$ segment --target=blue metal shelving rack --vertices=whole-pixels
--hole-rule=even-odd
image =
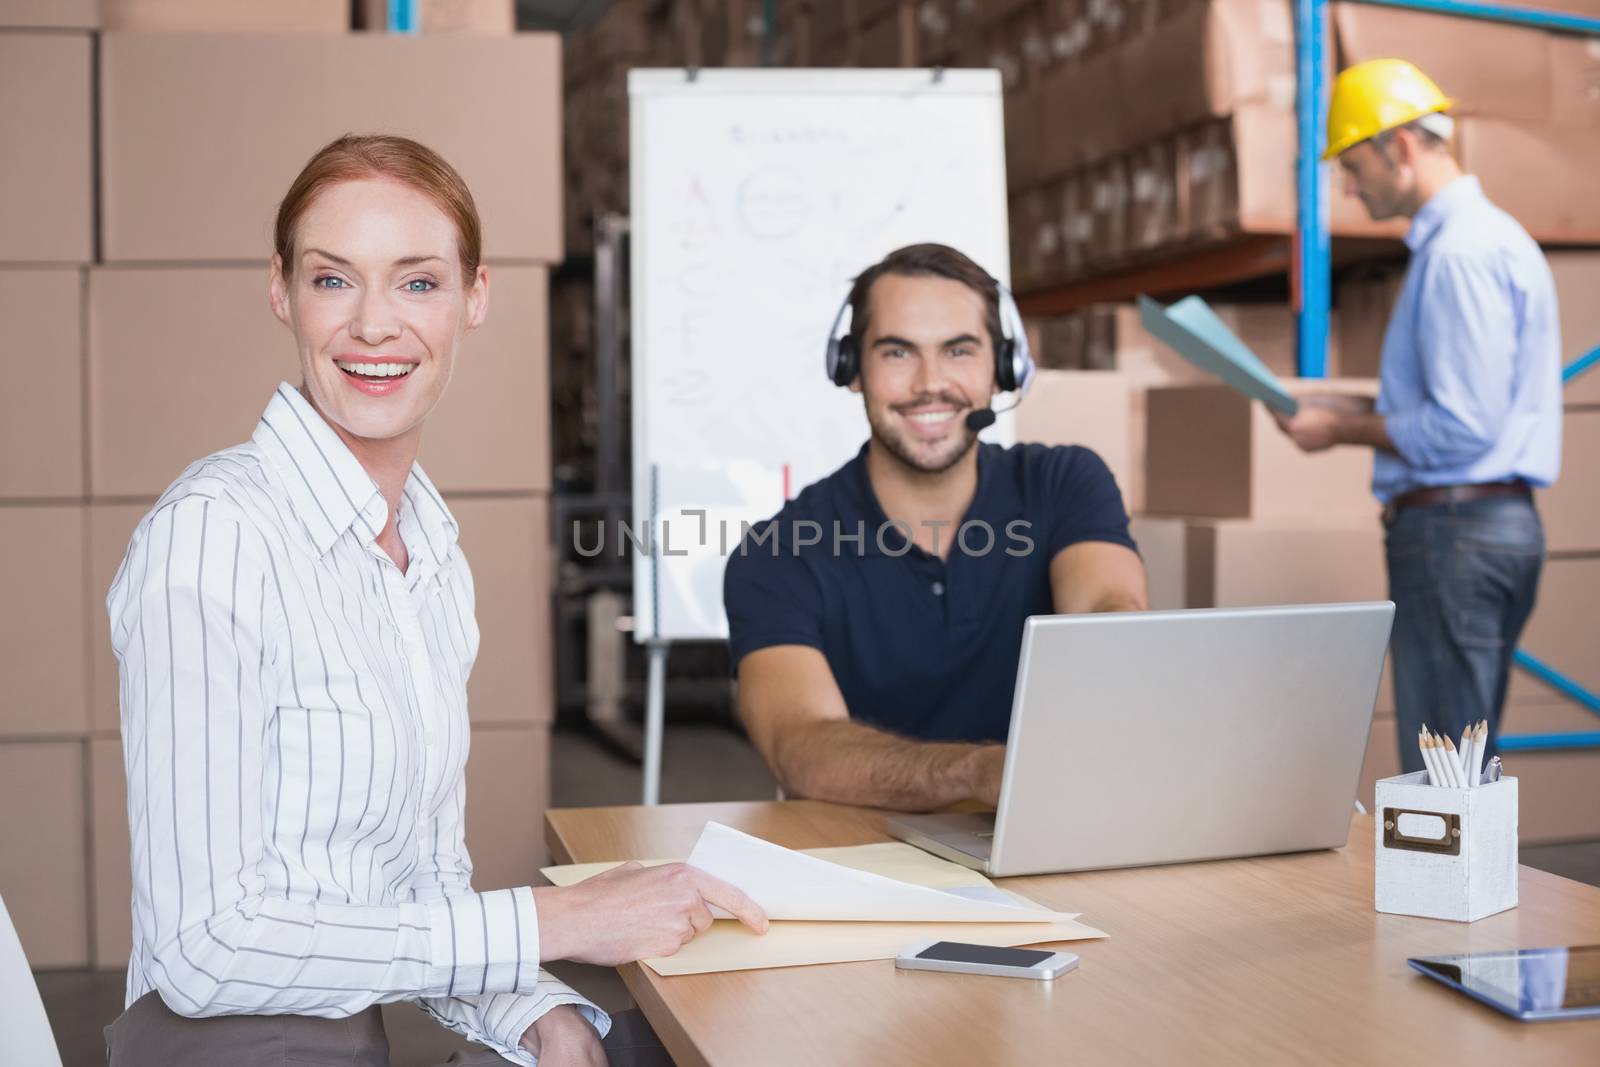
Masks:
[[[1293,289],[1297,306],[1298,369],[1303,377],[1325,377],[1329,321],[1331,263],[1326,178],[1320,159],[1325,145],[1327,0],[1292,0],[1295,24],[1298,148],[1296,169],[1298,212],[1294,257]],[[1555,12],[1457,0],[1358,0],[1364,3],[1528,26],[1567,33],[1600,36],[1600,20]],[[1523,650],[1517,649],[1513,658],[1518,667],[1600,716],[1600,696]],[[1501,736],[1499,744],[1504,751],[1549,751],[1600,748],[1600,731]],[[1568,364],[1562,375],[1566,383],[1600,364],[1600,346]]]

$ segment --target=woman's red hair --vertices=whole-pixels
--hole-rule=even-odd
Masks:
[[[283,198],[276,217],[274,243],[286,278],[294,266],[294,233],[298,222],[324,188],[346,181],[379,178],[393,179],[426,195],[454,222],[458,235],[459,254],[466,281],[473,279],[481,258],[482,227],[472,195],[458,172],[432,149],[402,136],[345,134],[322,148],[308,161]]]

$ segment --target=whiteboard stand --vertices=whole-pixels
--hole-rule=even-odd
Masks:
[[[651,638],[646,642],[648,667],[644,741],[642,755],[642,804],[647,806],[659,805],[665,710],[665,671],[670,642],[660,637],[660,557],[662,537],[659,526],[660,466],[652,462],[649,473],[649,498],[650,528],[649,547],[651,602]]]
[[[670,641],[652,638],[647,644],[648,666],[648,682],[644,741],[642,758],[643,776],[642,803],[647,806],[659,805],[659,798],[664,726],[665,671]]]

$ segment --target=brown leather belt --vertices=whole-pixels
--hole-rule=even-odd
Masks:
[[[1384,509],[1385,522],[1392,522],[1397,513],[1405,508],[1467,502],[1493,498],[1512,497],[1532,500],[1532,491],[1528,483],[1520,481],[1428,487],[1412,490],[1392,499]]]

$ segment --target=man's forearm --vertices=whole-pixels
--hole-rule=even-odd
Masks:
[[[1003,746],[908,740],[850,720],[828,720],[793,727],[774,744],[774,766],[787,793],[814,799],[906,811],[935,810],[970,798],[993,802],[990,794],[997,785],[1003,756]]]
[[[1361,414],[1341,414],[1335,427],[1335,435],[1339,443],[1370,446],[1375,449],[1391,452],[1395,452],[1395,446],[1389,436],[1384,415],[1370,412]]]

